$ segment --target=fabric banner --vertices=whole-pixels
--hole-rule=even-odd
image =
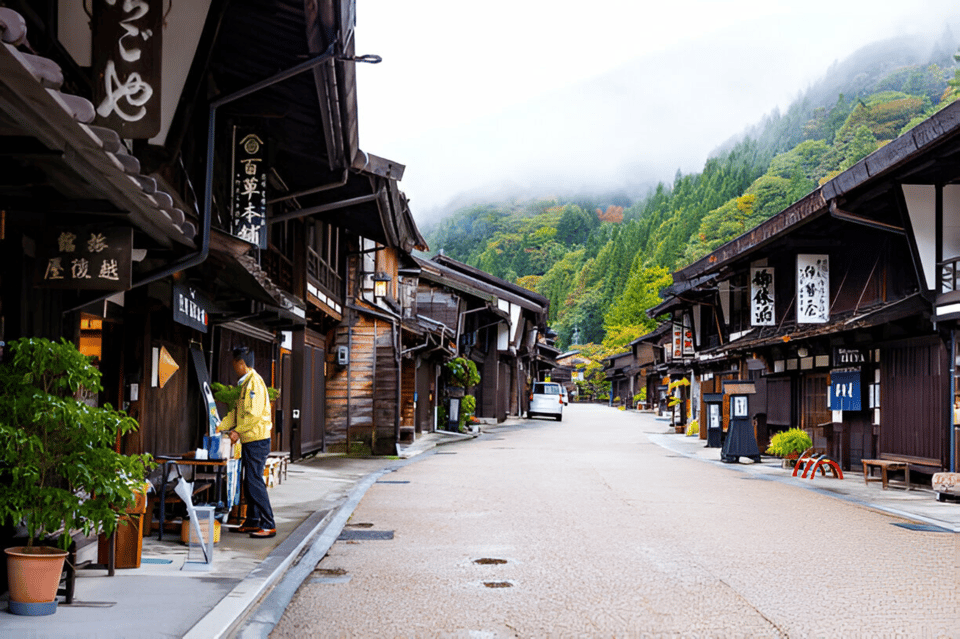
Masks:
[[[215,435],[221,422],[210,384],[209,376],[202,352],[199,348],[191,347],[190,351],[194,369],[202,394],[202,400],[206,405],[205,411],[208,418],[208,431],[206,435],[211,436]]]
[[[831,382],[829,388],[829,406],[830,410],[862,411],[861,392],[861,373],[857,371],[837,372],[831,372]]]
[[[772,267],[751,267],[751,326],[775,326],[775,276]]]

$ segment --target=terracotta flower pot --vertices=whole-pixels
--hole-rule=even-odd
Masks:
[[[38,546],[33,547],[22,546],[6,548],[9,592],[11,601],[22,603],[47,603],[55,600],[64,562],[68,553],[57,548]]]

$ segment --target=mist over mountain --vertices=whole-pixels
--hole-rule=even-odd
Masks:
[[[660,289],[670,283],[670,272],[694,261],[775,214],[960,96],[960,71],[953,57],[958,49],[949,30],[933,41],[898,38],[869,45],[830,67],[828,73],[801,92],[783,113],[775,111],[720,145],[696,170],[676,169],[672,182],[638,183],[633,187],[599,185],[593,190],[576,185],[511,192],[515,184],[501,184],[502,191],[478,192],[471,202],[435,224],[421,225],[433,253],[438,251],[545,295],[551,302],[550,321],[563,348],[586,343],[602,344],[606,352],[616,352],[657,325],[644,311],[658,303]]]

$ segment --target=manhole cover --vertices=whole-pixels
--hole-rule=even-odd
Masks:
[[[513,587],[513,584],[507,581],[497,581],[493,582],[483,582],[483,585],[488,588],[508,588]]]
[[[491,565],[506,564],[508,560],[496,558],[480,558],[474,560],[473,563],[483,565]]]
[[[394,537],[394,531],[366,530],[343,530],[338,538],[341,541],[356,541],[379,540],[392,540]]]
[[[907,523],[894,523],[894,525],[910,530],[924,532],[947,533],[954,532],[949,529],[934,525],[929,524]]]

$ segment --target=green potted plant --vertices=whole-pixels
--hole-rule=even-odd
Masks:
[[[452,397],[463,397],[466,388],[474,386],[479,383],[481,378],[475,363],[468,358],[458,357],[445,363],[449,382],[447,393]]]
[[[123,455],[112,450],[117,437],[139,427],[134,419],[108,405],[96,408],[81,401],[82,394],[101,392],[100,373],[69,341],[54,342],[43,338],[25,338],[9,343],[9,357],[0,367],[0,524],[26,527],[27,545],[6,549],[12,612],[23,614],[53,614],[56,606],[56,591],[72,532],[112,534],[125,508],[133,505],[145,474],[154,465],[149,455]],[[40,586],[37,574],[29,565],[36,561],[53,566],[46,570],[53,583]],[[25,585],[18,583],[21,576],[30,582]],[[40,545],[53,542],[59,549]]]
[[[466,428],[466,425],[471,423],[471,420],[474,415],[476,408],[476,398],[471,395],[466,395],[461,399],[459,418],[459,430],[462,432],[472,429]]]
[[[798,428],[792,428],[785,431],[777,433],[771,438],[769,446],[766,453],[780,457],[784,459],[785,463],[789,460],[796,460],[800,454],[812,447],[813,443],[807,432]]]
[[[232,409],[239,398],[239,386],[231,385],[227,385],[217,382],[213,382],[211,388],[215,400],[225,404]],[[275,402],[279,397],[279,390],[272,387],[267,388],[270,403]]]

